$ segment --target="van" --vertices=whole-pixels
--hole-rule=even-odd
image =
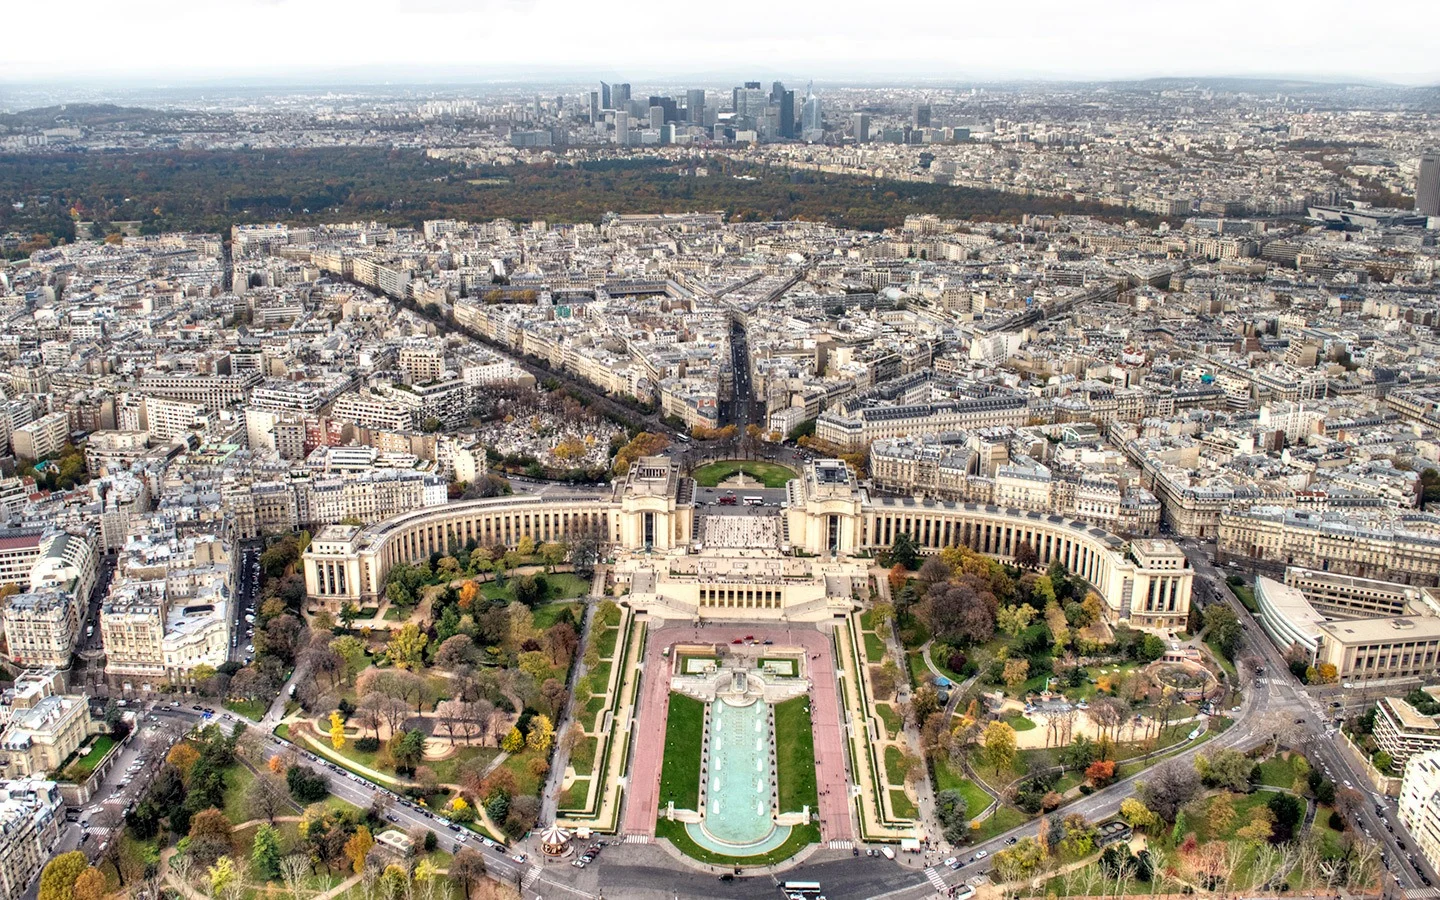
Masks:
[[[888,860],[895,860],[895,852],[889,847],[883,847],[879,850]]]

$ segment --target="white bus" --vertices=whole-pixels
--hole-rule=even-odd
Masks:
[[[818,894],[821,889],[820,883],[811,881],[787,881],[782,884],[782,889],[787,895],[794,894],[803,895],[814,894]]]
[[[764,506],[764,501],[763,497],[757,496],[747,496],[743,498],[743,504],[747,506]]]

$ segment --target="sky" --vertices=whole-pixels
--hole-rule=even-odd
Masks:
[[[1109,0],[1027,0],[1020,2],[961,0],[829,0],[705,3],[688,0],[64,0],[50,3],[15,3],[6,11],[0,82],[29,83],[59,80],[147,82],[282,80],[370,84],[386,81],[620,78],[637,82],[695,75],[873,80],[912,77],[973,81],[1015,79],[1122,79],[1161,76],[1272,76],[1417,84],[1440,84],[1440,4],[1433,0]]]

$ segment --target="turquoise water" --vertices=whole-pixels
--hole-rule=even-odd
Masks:
[[[718,852],[734,855],[750,855],[762,853],[784,842],[791,829],[774,825],[771,801],[772,771],[770,761],[770,736],[768,724],[768,707],[762,700],[740,708],[717,700],[712,703],[709,728],[710,748],[706,801],[700,826],[687,825],[687,832],[701,845]]]

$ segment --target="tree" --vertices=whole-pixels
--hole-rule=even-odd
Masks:
[[[512,727],[503,740],[500,748],[507,753],[513,754],[518,752],[524,748],[525,744],[525,739],[518,728]]]
[[[1290,794],[1276,793],[1266,805],[1275,818],[1273,829],[1276,842],[1287,842],[1293,837],[1295,828],[1299,825],[1304,815],[1306,807],[1305,802]]]
[[[1029,661],[1023,658],[1009,658],[1004,661],[1003,672],[1003,679],[1006,686],[1014,687],[1023,683],[1029,676]]]
[[[1015,730],[1006,723],[997,720],[990,723],[985,729],[982,741],[983,755],[986,762],[993,767],[997,775],[1004,769],[1012,766],[1017,753],[1017,742]]]
[[[220,809],[211,807],[200,811],[191,818],[189,833],[189,837],[193,839],[207,837],[220,838],[229,843],[232,836],[233,826]]]
[[[1086,778],[1097,788],[1103,787],[1109,784],[1116,774],[1116,766],[1113,761],[1105,760],[1098,760],[1089,765],[1085,772]]]
[[[473,665],[477,660],[478,652],[474,642],[467,634],[457,634],[442,642],[436,651],[435,664],[439,667],[447,669],[454,669],[468,665]]]
[[[344,855],[351,861],[353,870],[357,875],[364,870],[366,859],[374,845],[372,836],[367,826],[361,825],[344,845]]]
[[[247,810],[252,817],[265,819],[271,823],[289,807],[289,797],[286,785],[273,772],[265,771],[258,774],[246,789],[244,798]],[[272,759],[282,760],[278,755]]]
[[[262,824],[256,831],[252,845],[251,862],[252,870],[267,881],[279,877],[281,856],[278,831],[271,824]]]
[[[449,870],[449,874],[462,888],[465,896],[468,900],[472,887],[478,882],[485,878],[488,870],[484,857],[476,850],[466,847],[460,850],[453,858]]]
[[[428,641],[428,636],[420,631],[418,625],[413,622],[407,622],[393,635],[387,647],[387,655],[394,666],[403,669],[419,669],[423,663],[423,653]]]
[[[553,743],[554,733],[554,728],[550,718],[542,714],[534,716],[531,720],[525,744],[531,749],[543,755],[548,753]]]
[[[75,887],[80,876],[89,866],[87,856],[82,851],[72,851],[55,857],[48,862],[42,871],[38,896],[39,900],[75,900]]]
[[[1153,827],[1159,824],[1159,819],[1143,802],[1136,798],[1131,797],[1121,801],[1120,814],[1131,827],[1138,830]]]
[[[1027,541],[1021,541],[1016,547],[1014,555],[1014,562],[1017,567],[1023,569],[1032,569],[1036,567],[1038,563],[1038,556],[1033,546]]]
[[[897,535],[889,551],[888,560],[891,565],[898,565],[912,571],[918,568],[920,555],[914,541],[908,533],[903,532]]]
[[[238,874],[233,859],[228,856],[221,856],[207,870],[210,897],[215,898],[225,896],[227,889],[238,880]]]
[[[199,750],[187,741],[183,741],[176,744],[171,748],[166,757],[166,762],[175,767],[179,772],[183,780],[188,782],[191,769],[200,758]]]
[[[1166,823],[1173,823],[1181,808],[1197,796],[1200,789],[1200,779],[1193,767],[1178,760],[1167,760],[1151,769],[1146,779],[1139,787],[1139,799]]]
[[[1239,750],[1224,749],[1208,757],[1197,757],[1196,766],[1205,784],[1238,793],[1248,792],[1250,788],[1250,780],[1256,764]]]
[[[1211,797],[1207,811],[1207,826],[1210,834],[1214,837],[1220,837],[1234,821],[1236,814],[1234,803],[1234,795],[1223,791]]]
[[[338,710],[331,712],[329,720],[330,725],[330,729],[329,733],[332,746],[335,750],[340,750],[346,745],[345,726],[345,722]]]
[[[1018,636],[1020,632],[1025,630],[1035,618],[1038,610],[1028,604],[1005,606],[998,610],[996,617],[997,626],[1013,638]]]
[[[306,856],[298,853],[285,856],[280,863],[280,875],[293,900],[300,900],[300,892],[311,869],[311,860]]]
[[[80,873],[75,882],[73,890],[74,900],[101,900],[106,892],[106,880],[104,874],[94,866],[90,866]]]
[[[1204,608],[1203,619],[1208,636],[1228,659],[1233,659],[1238,648],[1242,634],[1242,628],[1235,613],[1226,603],[1212,603]]]

